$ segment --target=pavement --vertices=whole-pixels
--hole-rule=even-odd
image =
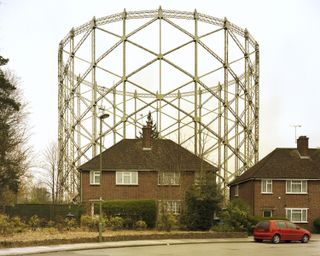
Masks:
[[[205,239],[175,239],[153,240],[147,240],[125,241],[110,242],[92,243],[86,243],[68,244],[58,245],[38,246],[32,247],[10,248],[0,249],[0,256],[7,255],[5,256],[18,255],[28,255],[44,253],[50,253],[66,251],[88,250],[93,249],[121,248],[130,247],[152,246],[171,245],[191,244],[214,243],[248,243],[253,242],[252,236],[247,238],[227,238]],[[313,235],[310,242],[320,242],[320,235]]]

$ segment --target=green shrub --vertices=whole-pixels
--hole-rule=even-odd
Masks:
[[[221,192],[220,188],[217,186],[214,175],[210,173],[201,173],[191,188],[186,191],[185,202],[185,210],[181,217],[181,221],[184,226],[189,230],[208,230],[212,227],[213,223],[213,219],[214,213],[220,209],[220,204],[223,198]]]
[[[40,220],[38,216],[36,215],[34,215],[29,219],[28,224],[31,229],[31,230],[35,230],[40,227]]]
[[[316,218],[313,222],[314,232],[318,234],[320,233],[320,218]]]
[[[108,221],[108,226],[113,230],[118,230],[123,229],[124,225],[124,219],[121,217],[118,216],[114,217],[110,217]]]
[[[47,226],[50,228],[55,227],[56,223],[54,221],[50,220],[49,222],[48,220]]]
[[[0,234],[3,235],[7,235],[10,231],[10,223],[9,219],[7,215],[0,214]]]
[[[134,227],[134,221],[131,217],[128,217],[124,218],[123,228],[126,229],[133,229]]]
[[[119,216],[126,220],[124,224],[127,226],[133,225],[136,221],[141,220],[145,221],[148,227],[153,228],[155,227],[157,209],[155,200],[122,200],[120,201],[109,201],[103,202],[103,205],[102,205],[105,216]],[[131,220],[130,222],[127,220]]]
[[[158,218],[157,227],[159,230],[163,230],[169,232],[176,226],[178,222],[177,219],[172,213],[165,211],[160,214],[159,214]]]
[[[221,212],[220,217],[224,224],[234,229],[234,231],[246,231],[250,229],[251,225],[249,219],[249,209],[247,205],[241,200],[239,199],[235,199],[237,200],[230,201],[227,206],[226,209]]]
[[[19,218],[21,217],[14,217],[10,219],[10,224],[11,228],[14,233],[18,233],[22,232],[26,229],[27,225]]]
[[[141,220],[138,220],[135,224],[135,228],[138,230],[143,230],[147,229],[147,225],[145,221]]]
[[[211,229],[212,231],[221,232],[232,232],[234,231],[234,227],[230,226],[227,224],[226,224],[222,223],[224,224],[219,224],[212,227]]]
[[[91,231],[98,231],[99,217],[96,216],[82,215],[80,219],[80,222],[81,228],[85,228]]]
[[[77,223],[75,219],[73,218],[65,218],[64,221],[64,226],[65,224],[64,228],[69,231],[77,227]]]

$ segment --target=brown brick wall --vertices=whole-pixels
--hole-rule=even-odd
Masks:
[[[235,186],[232,186],[230,189],[230,199],[240,198],[245,202],[247,203],[250,208],[251,214],[253,214],[253,209],[254,203],[253,205],[254,200],[253,187],[253,182],[255,181],[249,181],[239,185],[238,196],[235,196]]]
[[[320,217],[320,181],[308,181],[308,194],[285,194],[286,188],[285,189],[286,183],[284,180],[273,180],[273,189],[272,194],[261,194],[261,181],[259,180],[242,183],[239,186],[239,197],[248,203],[248,204],[253,211],[252,213],[253,215],[262,216],[263,212],[263,209],[268,208],[273,209],[273,216],[278,217],[285,218],[286,216],[285,208],[309,208],[308,213],[308,224],[298,224],[301,226],[312,230],[312,223],[315,218]],[[232,191],[234,191],[233,185],[230,189],[231,193],[231,199],[234,198]],[[254,195],[255,200],[250,200],[250,194],[252,195],[253,190],[255,197]]]
[[[103,172],[102,179],[102,185],[90,185],[90,175],[88,171],[82,171],[81,176],[82,202],[86,202],[92,199],[98,199],[101,195],[104,200],[135,200],[139,199],[170,200],[183,200],[185,192],[191,185],[194,179],[194,172],[181,172],[180,185],[162,186],[158,185],[158,171],[142,171],[138,173],[138,185],[116,185],[116,172],[114,171]]]

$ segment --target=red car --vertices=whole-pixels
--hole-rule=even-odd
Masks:
[[[267,221],[262,221],[257,224],[254,229],[253,235],[256,242],[261,242],[264,240],[270,240],[274,243],[278,243],[281,241],[300,241],[303,243],[307,243],[311,237],[311,233],[307,230],[300,227],[295,224],[288,221],[282,220],[265,220]]]

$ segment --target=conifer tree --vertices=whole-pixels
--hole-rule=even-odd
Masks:
[[[151,133],[151,138],[153,139],[157,139],[159,138],[159,134],[158,129],[156,123],[153,124],[153,121],[150,110],[147,117],[147,125],[150,124],[152,128]],[[142,138],[143,136],[142,131],[139,132],[139,137],[137,138]]]
[[[17,193],[19,188],[20,179],[26,169],[26,163],[28,151],[25,147],[26,137],[26,126],[24,121],[25,119],[24,106],[21,102],[21,98],[19,92],[17,89],[14,77],[10,72],[4,70],[3,68],[9,61],[1,56],[0,57],[0,205],[8,204]]]

